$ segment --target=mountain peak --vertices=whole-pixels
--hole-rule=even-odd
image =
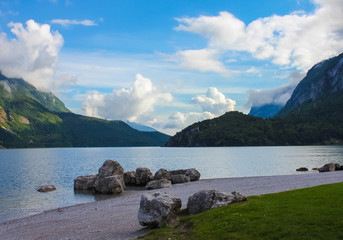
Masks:
[[[285,106],[276,116],[283,116],[285,115],[294,109],[307,102],[315,101],[317,99],[327,94],[332,94],[337,92],[343,89],[343,53],[337,56],[323,61],[315,65],[310,69],[305,77],[298,85],[293,92],[292,96],[288,101]]]
[[[36,101],[52,112],[70,112],[70,110],[65,107],[64,103],[51,92],[45,91],[40,91],[33,86],[31,84],[20,78],[9,78],[3,75],[0,70],[0,83],[2,83],[4,90],[12,92],[12,89],[16,91],[16,92],[32,99]]]

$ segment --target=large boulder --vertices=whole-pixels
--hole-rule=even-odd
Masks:
[[[164,179],[156,180],[155,180],[148,182],[146,186],[144,187],[149,190],[155,189],[166,188],[167,188],[172,186],[172,182],[170,180],[163,178]]]
[[[200,178],[200,173],[194,168],[190,168],[192,169],[187,169],[185,173],[185,175],[190,177],[190,181],[198,181]]]
[[[172,225],[178,222],[178,214],[182,205],[181,203],[181,199],[174,196],[170,194],[165,192],[161,193],[159,192],[155,192],[157,193],[145,194],[141,196],[140,207],[138,213],[138,218],[139,224],[143,226],[147,226],[152,228],[161,227],[168,225]]]
[[[124,181],[126,186],[135,185],[136,185],[136,175],[135,171],[127,171],[129,172],[125,172],[124,175]]]
[[[190,177],[182,174],[178,174],[180,175],[171,175],[171,180],[172,184],[177,184],[190,182]]]
[[[100,193],[111,194],[118,194],[123,192],[125,187],[123,179],[120,175],[116,175],[112,176],[97,178],[95,184],[95,191]]]
[[[225,206],[229,204],[235,203],[238,202],[246,201],[246,197],[241,194],[237,192],[228,193],[222,192],[220,192],[216,190],[204,190],[199,192],[198,192],[189,197],[187,205],[187,208],[190,214],[195,214],[203,212],[210,209]]]
[[[143,167],[141,167],[136,169],[136,174],[135,178],[136,182],[136,185],[143,186],[144,186],[153,179],[153,175],[150,170],[150,169]]]
[[[116,161],[110,160],[106,160],[103,165],[103,166],[99,168],[99,172],[98,177],[105,177],[117,175],[124,177],[124,171],[121,165]]]
[[[327,164],[326,164],[323,166],[319,168],[318,169],[319,172],[328,172],[335,171],[336,169],[336,164],[334,163],[329,163]]]
[[[103,166],[99,168],[99,173],[96,178],[94,185],[94,188],[96,192],[102,193],[113,194],[117,194],[123,192],[125,187],[124,178],[124,171],[122,167],[118,162],[111,160],[106,160],[103,165]]]
[[[89,175],[85,176],[79,176],[75,179],[74,180],[74,189],[77,190],[90,190],[94,189],[94,186],[97,175]]]
[[[158,180],[163,179],[171,180],[171,175],[169,171],[163,168],[160,169],[156,172],[154,176],[154,180]]]
[[[173,175],[185,175],[189,177],[190,179],[190,181],[196,181],[200,179],[200,174],[195,168],[192,168],[188,169],[184,169],[174,170],[170,171],[170,174]]]

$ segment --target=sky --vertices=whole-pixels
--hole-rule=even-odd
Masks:
[[[172,0],[20,0],[0,1],[0,71],[9,77],[21,77],[39,89],[52,92],[60,98],[71,111],[80,114],[114,120],[126,120],[143,124],[172,135],[195,122],[217,117],[229,111],[240,111],[248,114],[251,107],[269,104],[283,105],[290,97],[297,84],[314,64],[343,52],[343,0],[231,0]]]

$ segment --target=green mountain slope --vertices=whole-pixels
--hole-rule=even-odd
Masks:
[[[3,87],[5,86],[10,87],[11,91],[14,90],[30,98],[35,100],[49,110],[53,112],[70,112],[70,110],[65,107],[64,103],[53,94],[54,93],[48,92],[38,91],[35,87],[30,84],[19,78],[8,78],[0,73],[0,83],[1,81]],[[9,97],[12,96],[9,94],[5,94]]]
[[[158,132],[141,132],[130,127],[125,123],[121,121],[109,121],[95,118],[87,117],[71,113],[58,98],[51,93],[46,94],[38,91],[32,86],[20,79],[10,79],[2,76],[0,83],[0,146],[8,148],[29,147],[98,147],[102,146],[106,147],[111,146],[162,146],[169,138],[169,136]],[[40,103],[43,102],[45,106]]]
[[[295,90],[291,98],[275,118],[264,119],[247,115],[237,112],[229,112],[218,118],[193,124],[175,135],[167,142],[165,146],[242,146],[283,145],[310,145],[333,144],[343,144],[343,54],[318,64],[311,69],[306,76],[299,84]]]

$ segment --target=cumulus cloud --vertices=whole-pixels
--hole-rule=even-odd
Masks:
[[[209,112],[205,112],[199,113],[195,112],[185,113],[177,112],[169,117],[167,123],[168,124],[163,125],[164,130],[165,129],[182,129],[196,122],[197,122],[209,119],[216,117],[215,115]]]
[[[282,106],[286,104],[286,103],[290,98],[294,90],[298,84],[300,80],[304,79],[304,72],[294,71],[288,77],[291,83],[275,88],[271,89],[257,90],[252,90],[248,91],[248,101],[246,105],[249,107],[258,107],[269,104]]]
[[[251,67],[247,70],[245,71],[248,73],[256,75],[259,77],[262,77],[261,71],[258,69],[252,66],[253,67]]]
[[[96,26],[97,24],[92,20],[87,20],[89,19],[84,20],[80,20],[66,19],[54,19],[50,22],[54,24],[59,24],[65,27],[72,25],[76,25],[91,26]]]
[[[210,87],[207,91],[206,95],[199,95],[193,98],[192,97],[192,102],[196,105],[200,106],[202,112],[193,112],[185,113],[177,112],[173,115],[169,116],[165,123],[158,122],[154,122],[152,125],[157,128],[168,129],[172,129],[173,133],[190,125],[196,122],[214,118],[219,116],[229,111],[234,111],[235,101],[228,98],[214,87]]]
[[[192,102],[200,106],[203,112],[208,112],[216,116],[222,115],[223,114],[229,111],[233,111],[236,103],[235,101],[225,97],[222,93],[217,90],[217,88],[211,87],[207,91],[206,95],[201,95],[197,96],[194,98],[192,98]]]
[[[83,104],[83,108],[87,116],[100,117],[109,119],[128,120],[132,122],[139,122],[139,119],[144,117],[154,111],[154,107],[158,105],[162,105],[171,101],[173,96],[169,93],[165,93],[161,92],[154,87],[150,79],[144,77],[140,74],[137,74],[135,81],[130,89],[113,90],[112,93],[106,94],[95,91],[91,91],[87,92],[85,100]]]
[[[48,24],[41,24],[37,23],[33,20],[28,20],[25,27],[20,23],[10,23],[11,31],[16,37],[16,38],[9,39],[5,33],[0,33],[0,68],[4,74],[10,77],[21,77],[23,78],[38,88],[49,89],[53,86],[53,79],[58,58],[59,51],[63,44],[63,36],[57,31],[53,32]]]
[[[238,51],[247,52],[257,59],[271,59],[274,64],[290,66],[299,69],[304,70],[309,68],[316,63],[322,60],[338,54],[343,51],[343,2],[340,0],[312,0],[316,6],[316,10],[312,13],[296,12],[282,16],[275,15],[268,17],[257,19],[247,25],[229,12],[220,12],[218,16],[201,16],[197,18],[178,18],[179,26],[175,28],[178,31],[186,31],[201,35],[208,40],[208,46],[205,51],[214,51],[224,53],[230,51]],[[193,61],[199,61],[197,58]]]
[[[224,64],[217,59],[219,54],[217,50],[209,49],[202,49],[198,50],[192,50],[180,51],[175,54],[172,59],[172,61],[178,62],[180,65],[182,67],[203,72],[214,72],[226,75],[230,74],[230,70],[226,69]]]

